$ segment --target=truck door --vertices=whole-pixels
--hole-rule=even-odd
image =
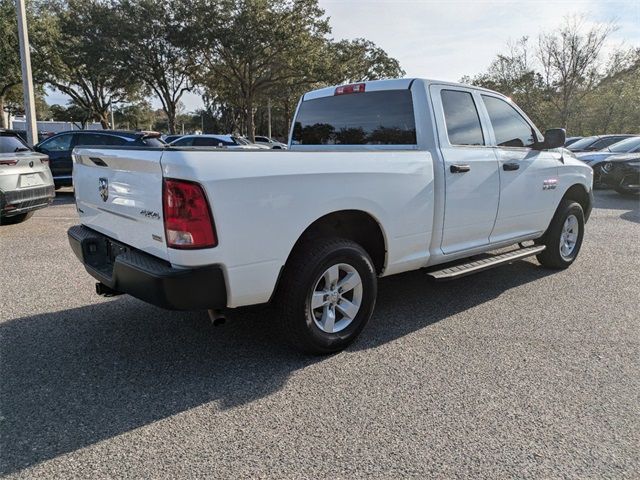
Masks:
[[[440,148],[444,162],[445,192],[444,215],[441,248],[446,255],[489,244],[489,239],[496,217],[499,199],[499,182],[498,161],[488,141],[488,132],[485,125],[481,123],[477,105],[480,100],[479,95],[472,90],[459,87],[432,85],[430,89],[433,103]]]
[[[545,151],[535,150],[531,148],[537,140],[542,140],[534,126],[507,100],[497,95],[481,93],[482,105],[486,110],[490,122],[492,143],[499,163],[500,187],[500,198],[497,217],[490,239],[492,243],[514,240],[545,231],[552,217],[557,203],[556,191],[561,154],[555,150]]]

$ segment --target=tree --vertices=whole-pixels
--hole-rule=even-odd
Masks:
[[[255,135],[254,115],[257,101],[275,86],[290,82],[309,81],[311,66],[320,61],[326,45],[325,35],[329,33],[329,26],[316,0],[196,0],[181,11],[188,28],[188,42],[194,45],[198,53],[198,62],[204,69],[199,78],[209,91],[218,93],[243,110],[246,132],[252,140]]]
[[[4,105],[4,109],[8,112],[10,116],[18,114],[23,115],[25,114],[23,90],[21,84],[18,84],[7,90],[3,101]],[[50,115],[50,108],[45,99],[45,92],[42,85],[34,85],[34,90],[35,108],[38,120],[46,120]]]
[[[93,113],[84,107],[77,105],[71,102],[66,107],[61,105],[55,104],[50,107],[50,110],[53,120],[60,121],[70,122],[80,129],[84,129],[89,122],[93,119]]]
[[[330,72],[332,83],[351,83],[403,76],[405,73],[396,59],[388,56],[386,52],[372,42],[363,38],[352,40],[343,40],[330,44],[330,53],[333,60]]]
[[[195,70],[195,66],[190,50],[185,42],[180,41],[181,30],[175,14],[179,2],[172,0],[158,2],[154,0],[123,0],[118,6],[120,40],[117,45],[120,59],[128,71],[142,80],[150,90],[154,92],[160,100],[168,121],[168,131],[175,134],[177,106],[184,93],[193,89],[192,79]]]
[[[22,93],[21,87],[22,77],[19,50],[15,4],[13,0],[0,0],[0,128],[6,128],[3,113],[10,96],[13,95],[12,109],[16,109],[17,93]],[[52,39],[56,34],[56,25],[50,13],[37,2],[28,2],[27,7],[27,17],[31,47],[32,69],[35,83],[41,83],[44,79],[44,73],[41,67],[45,58],[52,52]],[[22,111],[24,107],[22,106],[17,109]],[[23,100],[18,100],[21,105]]]
[[[549,124],[550,120],[548,112],[549,108],[546,87],[542,76],[535,68],[535,58],[536,52],[531,50],[528,37],[522,37],[514,43],[508,43],[506,53],[500,53],[491,63],[487,71],[474,77],[462,77],[461,82],[475,85],[497,91],[509,97],[528,114],[535,124],[542,126]]]
[[[612,132],[633,133],[640,131],[640,109],[637,102],[640,98],[640,48],[630,48],[632,49],[614,51],[610,56],[603,77],[595,88],[585,96],[581,116],[582,121],[580,125],[582,132],[598,134],[603,134]]]
[[[114,104],[136,98],[142,90],[142,82],[119,61],[117,47],[120,41],[120,27],[114,6],[106,0],[80,0],[58,1],[53,0],[48,3],[50,9],[56,13],[59,34],[55,38],[55,49],[46,60],[47,82],[63,93],[69,96],[76,105],[91,112],[93,118],[101,122],[103,128],[110,128],[110,109]]]
[[[587,29],[585,19],[581,17],[570,17],[565,19],[563,24],[556,32],[539,35],[538,57],[542,68],[543,78],[548,91],[550,100],[559,116],[560,125],[567,129],[571,126],[570,120],[575,114],[582,100],[597,84],[600,78],[599,71],[599,55],[606,40],[616,28],[610,24],[600,24]]]
[[[115,127],[137,130],[143,130],[152,129],[155,121],[154,114],[151,104],[147,101],[142,101],[126,105],[122,105],[114,111]]]

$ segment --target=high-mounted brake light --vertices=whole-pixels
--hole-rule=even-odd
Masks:
[[[355,93],[361,93],[365,92],[366,83],[359,83],[357,84],[353,84],[340,86],[335,89],[334,95],[339,95]]]
[[[215,247],[218,243],[210,208],[201,185],[197,183],[182,180],[164,179],[163,184],[163,204],[165,233],[167,244],[170,248],[183,249],[194,249]]]

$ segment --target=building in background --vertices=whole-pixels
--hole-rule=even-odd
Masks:
[[[75,130],[81,129],[80,125],[73,122],[59,121],[37,121],[37,128],[38,132],[57,133],[62,131]],[[16,117],[9,116],[8,123],[9,129],[21,131],[26,130],[26,120],[24,116],[14,116]],[[87,123],[85,129],[98,130],[102,129],[100,122],[93,122],[91,123]]]

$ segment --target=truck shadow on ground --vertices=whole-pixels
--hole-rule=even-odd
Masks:
[[[274,312],[265,307],[244,310],[223,327],[212,327],[204,313],[178,313],[161,310],[124,296],[79,308],[11,320],[0,326],[2,388],[0,394],[0,427],[2,435],[0,473],[4,474],[16,471],[210,402],[216,402],[216,408],[228,409],[265,397],[281,389],[293,372],[324,360],[299,354],[284,345],[272,324]],[[522,262],[447,284],[433,284],[420,271],[380,280],[380,293],[375,316],[351,351],[374,348],[496,298],[506,290],[526,284],[552,273],[529,262]]]
[[[595,197],[595,208],[615,210],[622,210],[626,211],[620,215],[621,219],[635,223],[640,223],[640,197],[628,196],[623,196],[612,190],[597,190]]]
[[[51,206],[65,205],[74,204],[75,200],[74,191],[68,187],[55,191],[55,198]]]

